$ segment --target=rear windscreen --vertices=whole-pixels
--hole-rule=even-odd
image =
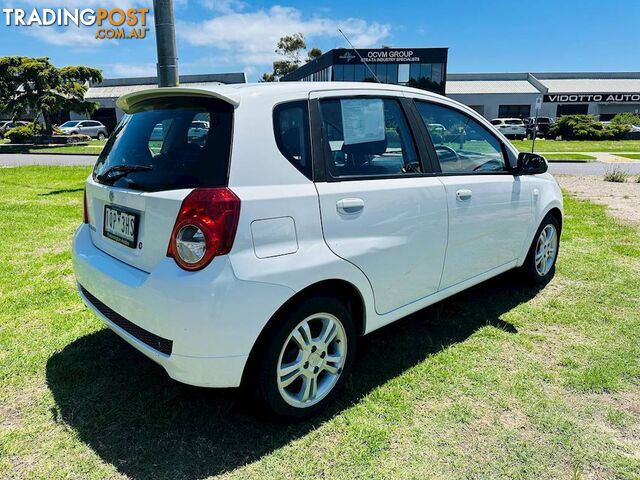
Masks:
[[[232,136],[233,107],[224,101],[205,98],[175,98],[156,100],[136,105],[134,110],[124,117],[109,139],[94,168],[93,177],[97,182],[123,188],[145,191],[157,191],[190,188],[227,186]]]

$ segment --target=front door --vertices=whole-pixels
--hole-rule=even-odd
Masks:
[[[318,95],[322,129],[322,139],[325,157],[327,181],[317,182],[325,241],[335,254],[355,265],[367,276],[374,292],[376,312],[385,314],[436,292],[439,286],[443,267],[447,236],[447,209],[445,187],[436,177],[424,176],[421,160],[401,102],[394,96],[377,96],[339,97],[334,91]]]
[[[448,244],[444,269],[440,289],[444,289],[506,265],[516,260],[523,247],[532,218],[532,201],[529,184],[510,172],[501,141],[477,121],[459,110],[440,104],[416,100],[417,109],[426,126],[437,124],[445,126],[445,132],[436,134],[428,128],[441,171],[440,178],[445,187],[449,214]]]

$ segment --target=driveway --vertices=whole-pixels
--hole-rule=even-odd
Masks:
[[[95,164],[97,156],[93,155],[70,155],[48,154],[2,154],[0,157],[0,167],[15,167],[33,165],[68,166],[73,166],[84,165],[91,166]]]

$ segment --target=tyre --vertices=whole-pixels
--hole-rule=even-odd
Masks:
[[[107,137],[106,136],[103,132],[99,132],[97,136],[97,139],[99,140],[103,140]]]
[[[524,264],[521,268],[525,278],[529,281],[535,284],[544,284],[550,281],[555,273],[555,266],[559,250],[560,242],[560,226],[558,221],[553,215],[548,215],[542,222],[535,235]]]
[[[350,310],[337,299],[323,295],[304,299],[277,316],[275,326],[267,331],[262,347],[252,359],[252,373],[243,387],[257,400],[257,404],[262,410],[282,418],[295,419],[307,417],[319,412],[332,400],[351,370],[356,348],[356,334]]]

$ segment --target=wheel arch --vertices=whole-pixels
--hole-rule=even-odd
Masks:
[[[357,335],[363,335],[366,330],[366,310],[363,295],[355,285],[345,280],[337,279],[327,279],[312,284],[297,292],[282,305],[271,317],[267,322],[261,331],[249,354],[244,369],[242,377],[242,383],[244,384],[247,377],[250,373],[252,367],[255,363],[255,359],[270,337],[270,333],[276,326],[279,317],[296,304],[311,296],[326,294],[339,298],[351,311]]]

